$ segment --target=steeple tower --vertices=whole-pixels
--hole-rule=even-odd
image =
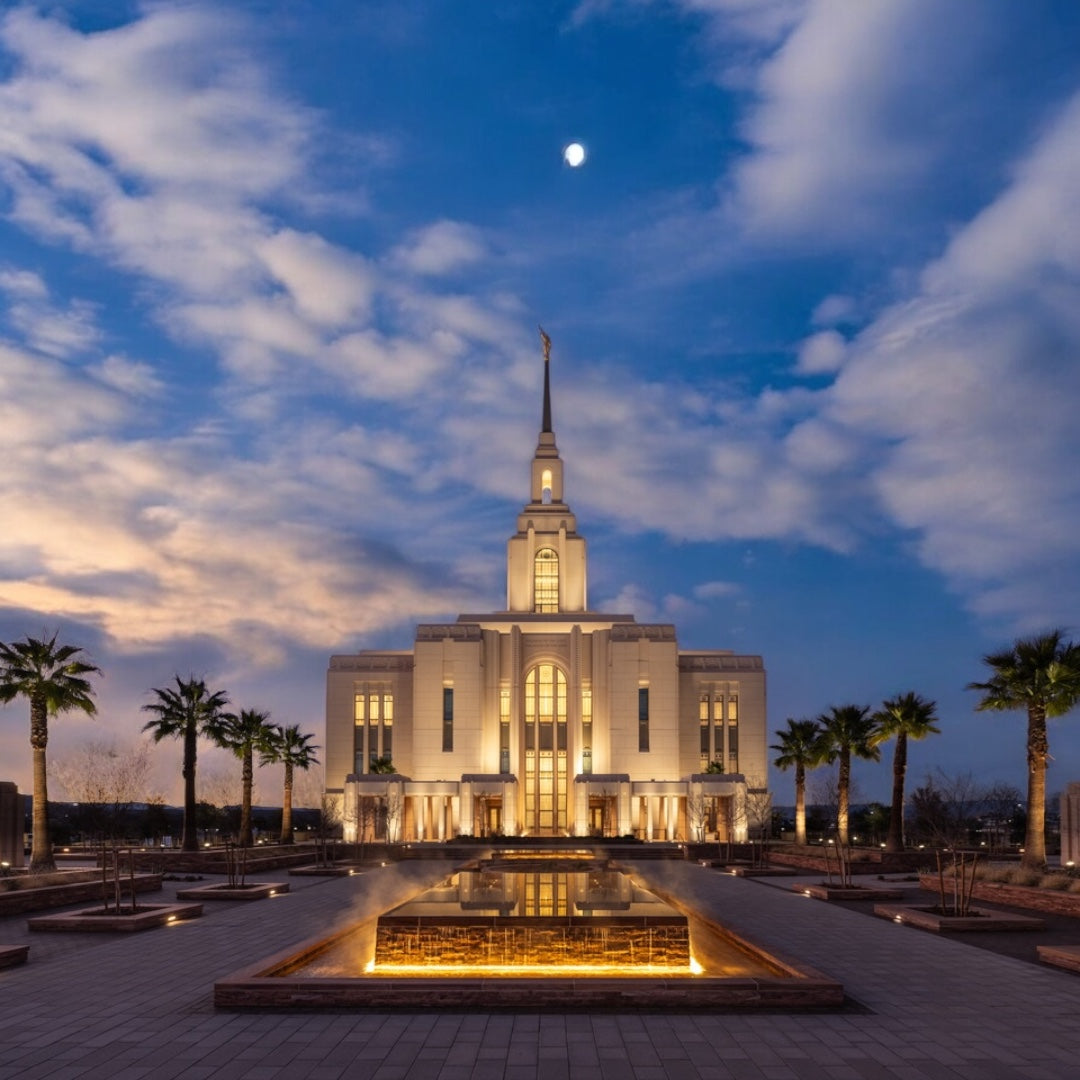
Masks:
[[[543,347],[544,367],[543,401],[541,431],[533,461],[530,506],[549,504],[563,506],[563,464],[559,456],[552,424],[550,377],[550,360],[551,340],[540,327],[540,336]]]
[[[563,465],[556,443],[552,421],[550,370],[551,340],[540,327],[544,366],[543,398],[541,428],[531,467],[530,499],[518,517],[518,531],[508,542],[507,602],[509,611],[549,614],[586,610],[586,552],[584,538],[577,535],[575,518],[563,499]]]

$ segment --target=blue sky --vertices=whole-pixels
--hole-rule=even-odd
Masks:
[[[410,643],[414,624],[504,605],[504,544],[523,500],[539,417],[539,322],[552,335],[555,420],[571,504],[590,543],[590,606],[676,623],[682,645],[762,653],[769,671],[770,729],[847,701],[869,704],[910,688],[938,701],[943,735],[912,749],[912,781],[934,766],[1023,785],[1023,717],[976,714],[965,683],[983,677],[979,657],[1019,634],[1078,623],[1080,503],[1080,10],[1074,2],[996,0],[657,0],[137,3],[97,1],[5,6],[0,33],[0,640],[57,628],[103,667],[98,720],[63,717],[52,726],[57,759],[87,740],[133,741],[149,688],[192,671],[227,689],[235,702],[321,733],[325,661],[330,653]],[[0,708],[0,773],[29,789],[26,707]],[[1075,717],[1053,724],[1051,791],[1080,776],[1080,728]],[[159,789],[176,797],[177,748],[159,749]],[[856,774],[864,798],[887,796],[884,765]],[[589,151],[583,167],[567,168],[560,153],[575,138]],[[790,777],[776,777],[777,799],[790,803]],[[207,775],[228,767],[207,753]]]

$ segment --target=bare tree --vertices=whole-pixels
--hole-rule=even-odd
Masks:
[[[320,800],[316,840],[317,854],[317,864],[322,865],[328,865],[330,861],[329,854],[329,841],[332,835],[344,822],[344,815],[341,803],[330,793],[323,792]]]
[[[992,852],[1004,849],[1011,845],[1014,827],[1019,811],[1023,808],[1025,797],[1022,791],[1014,785],[999,781],[989,785],[982,791],[982,802],[984,813],[982,820],[982,830],[985,836],[988,849]]]
[[[200,797],[199,801],[206,803],[222,811],[224,820],[228,822],[229,832],[237,832],[239,828],[240,807],[243,799],[243,789],[242,777],[233,769],[214,765],[204,767],[200,773],[198,784]]]
[[[135,803],[148,800],[148,781],[151,765],[151,751],[149,745],[142,742],[126,746],[104,741],[87,741],[51,764],[52,771],[67,798],[87,809],[86,819],[99,839],[116,838],[123,833],[129,812]]]
[[[760,778],[748,777],[746,794],[744,803],[746,820],[754,865],[766,865],[768,857],[768,842],[772,821],[772,801],[770,792]]]
[[[686,814],[688,831],[692,842],[697,843],[704,843],[706,815],[706,800],[704,795],[692,785],[689,793],[686,798]]]
[[[978,823],[978,812],[982,804],[986,790],[970,772],[949,774],[939,768],[926,776],[923,784],[911,794],[913,829],[924,843],[942,849],[967,847],[971,842],[971,836]]]

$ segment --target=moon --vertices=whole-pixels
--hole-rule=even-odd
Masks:
[[[566,146],[563,152],[563,158],[566,164],[572,168],[576,168],[582,165],[586,158],[586,152],[584,146],[577,142],[572,142]]]

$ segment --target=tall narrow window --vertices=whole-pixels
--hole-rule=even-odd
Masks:
[[[382,757],[392,758],[393,746],[393,698],[391,693],[385,693],[383,702],[382,751]]]
[[[640,687],[638,693],[638,718],[639,752],[648,752],[650,748],[649,743],[649,687]]]
[[[442,752],[453,752],[453,734],[454,692],[452,687],[443,687],[443,714],[442,737]]]
[[[562,670],[549,663],[541,663],[527,672],[524,687],[525,826],[527,831],[545,833],[564,830],[567,826],[567,760],[566,739],[567,713],[567,680]]]
[[[729,696],[727,704],[728,742],[728,770],[733,773],[738,771],[738,696],[733,694]]]
[[[582,773],[587,775],[592,773],[593,769],[592,716],[592,693],[591,688],[583,688],[582,693],[581,713],[582,729]]]
[[[534,560],[534,610],[538,613],[554,613],[559,611],[559,565],[557,552],[550,548],[542,548],[536,552]]]
[[[364,744],[365,740],[366,716],[366,710],[367,696],[365,692],[357,692],[354,696],[354,757],[353,770],[357,775],[366,772],[366,760]]]
[[[393,750],[392,728],[393,722],[393,692],[384,686],[365,684],[358,684],[354,692],[354,771],[358,774],[369,773],[374,762],[380,757],[391,758]]]
[[[509,688],[502,688],[500,692],[500,732],[499,736],[500,762],[500,773],[507,774],[511,773],[510,764],[510,701],[511,697]]]
[[[713,729],[714,734],[712,760],[719,763],[721,770],[727,771],[724,754],[724,715],[723,711],[724,703],[721,689],[715,688],[712,703]]]
[[[368,707],[368,761],[372,764],[379,756],[379,728],[381,713],[381,701],[379,693],[375,693],[370,696]]]
[[[700,752],[700,764],[703,771],[707,768],[711,760],[709,702],[708,694],[702,694],[699,699]]]

